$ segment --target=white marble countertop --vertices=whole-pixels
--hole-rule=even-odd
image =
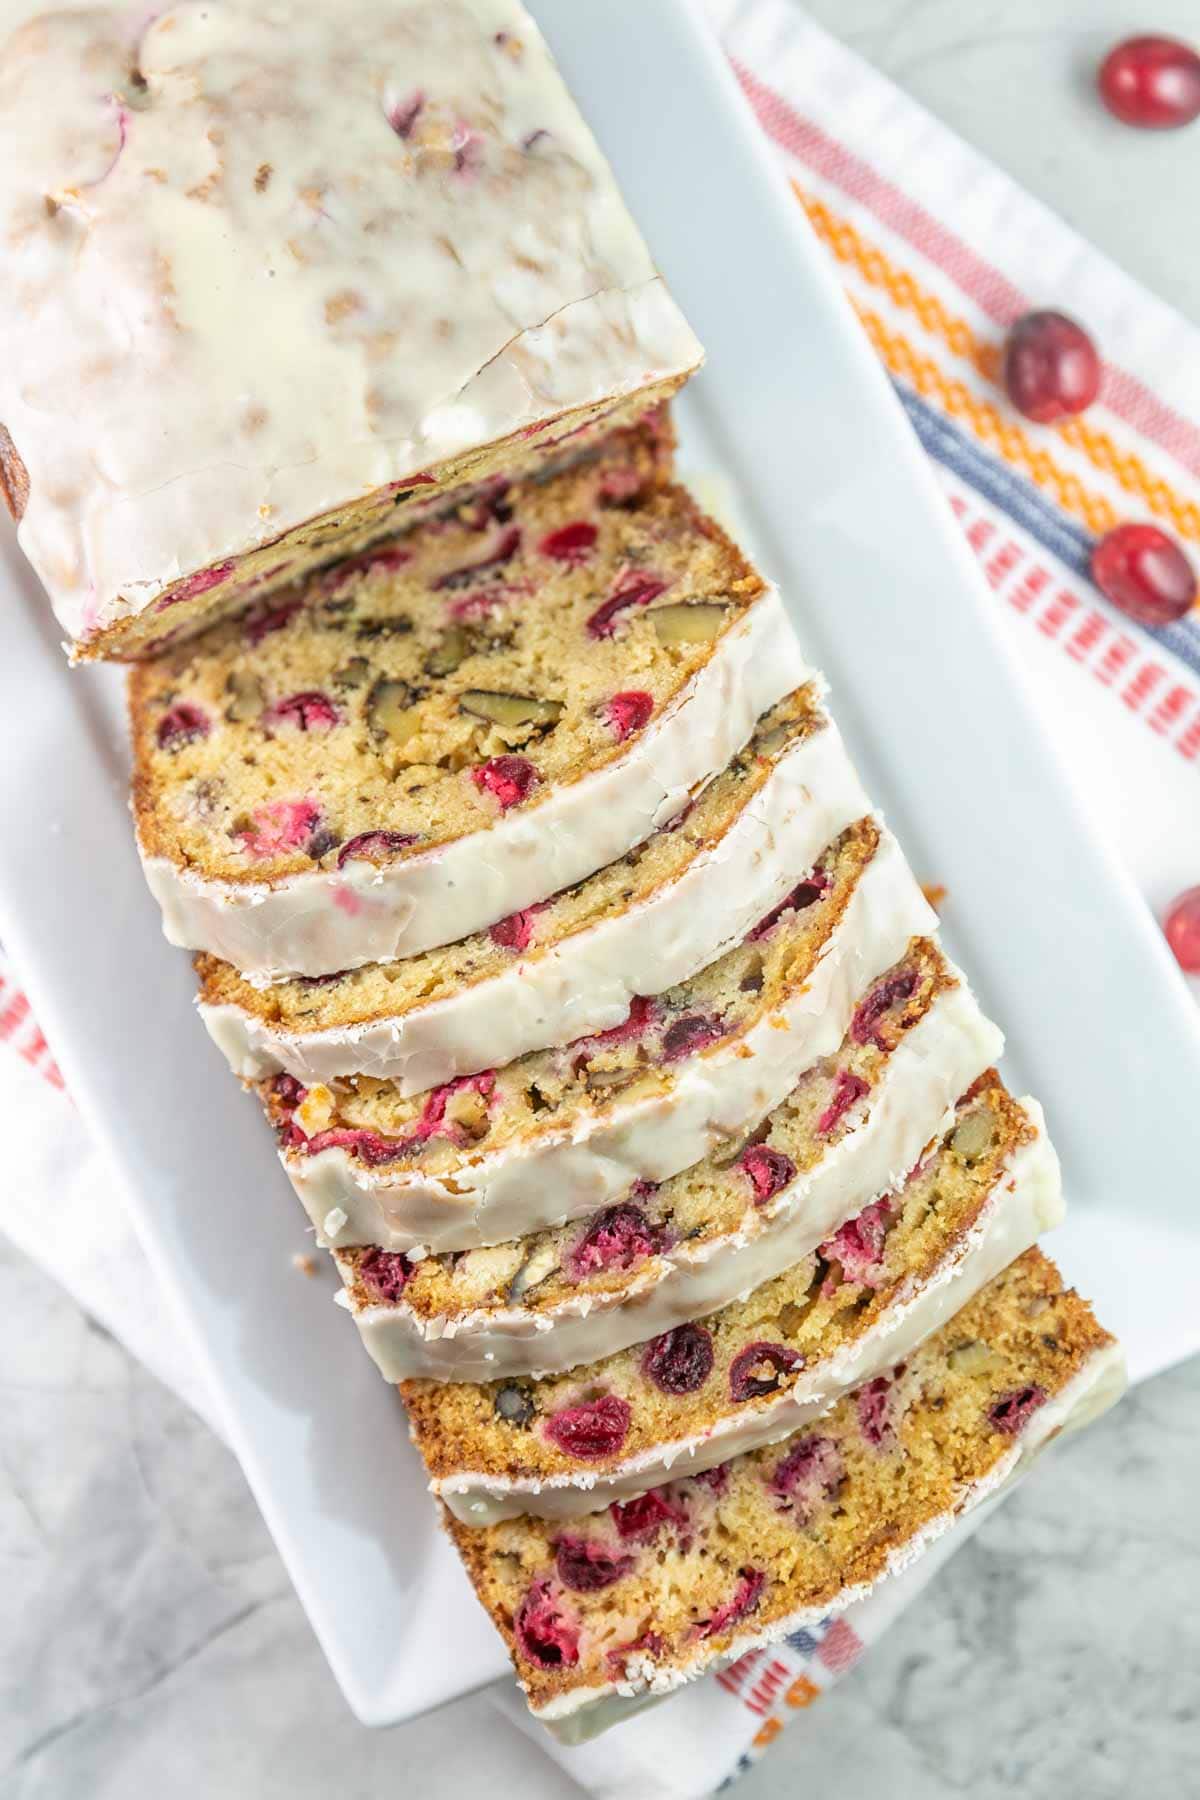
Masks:
[[[547,1762],[532,1778],[528,1746],[480,1699],[458,1703],[453,1734],[440,1717],[381,1734],[359,1728],[340,1699],[234,1462],[202,1424],[0,1239],[0,1800],[327,1800],[363,1800],[394,1791],[431,1800],[484,1792],[530,1800],[567,1800],[579,1790]],[[998,1512],[852,1676],[790,1731],[738,1788],[745,1800],[806,1790],[853,1800],[1018,1800],[1183,1795],[1195,1789],[1195,1671],[1200,1665],[1200,1550],[1193,1498],[1200,1484],[1200,1361],[1151,1382],[1078,1442],[1061,1447]],[[1104,47],[1136,29],[1197,33],[1197,0],[810,0],[810,11],[1182,311],[1200,321],[1200,259],[1195,252],[1194,196],[1200,189],[1200,134],[1124,137],[1101,181],[1072,160],[1066,120]]]

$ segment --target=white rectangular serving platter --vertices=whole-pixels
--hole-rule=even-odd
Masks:
[[[1087,826],[1034,718],[974,567],[890,389],[776,169],[719,53],[684,0],[538,0],[531,3],[710,359],[680,407],[689,462],[723,471],[740,491],[757,552],[789,598],[805,647],[832,679],[834,706],[866,779],[920,870],[951,889],[954,949],[1010,1038],[1009,1080],[1043,1097],[1063,1158],[1074,1215],[1053,1248],[1127,1344],[1137,1377],[1200,1349],[1200,1218],[1192,1201],[1200,1154],[1200,1034],[1192,1005],[1139,895]],[[356,1715],[370,1725],[403,1720],[498,1675],[508,1664],[435,1522],[397,1400],[362,1352],[325,1273],[306,1281],[291,1265],[306,1233],[253,1100],[241,1095],[193,1015],[189,959],[166,946],[135,858],[126,806],[127,762],[118,675],[103,669],[67,674],[45,603],[6,536],[0,578],[7,601],[0,812],[0,926],[79,1106],[103,1146],[330,1663]]]

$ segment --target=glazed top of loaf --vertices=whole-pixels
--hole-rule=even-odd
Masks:
[[[157,12],[143,4],[67,8],[26,18],[0,50],[0,419],[29,475],[20,538],[73,639],[143,610],[174,580],[271,539],[298,522],[552,415],[694,367],[701,351],[667,292],[536,27],[516,0],[356,0],[350,7],[293,0],[186,0]],[[12,0],[4,22],[33,10]]]

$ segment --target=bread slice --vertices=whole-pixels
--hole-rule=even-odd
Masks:
[[[171,940],[225,958],[255,982],[326,975],[454,942],[587,877],[651,835],[746,744],[761,714],[809,676],[780,600],[684,490],[651,483],[652,451],[643,446],[639,462],[595,460],[544,483],[506,490],[485,506],[385,545],[134,669],[129,682],[134,745],[134,812],[143,861]],[[619,506],[604,503],[606,475],[641,470],[647,482]]]
[[[303,1087],[290,1077],[265,1079],[258,1089],[280,1140],[283,1164],[323,1243],[341,1247],[364,1243],[395,1251],[459,1251],[492,1244],[591,1212],[639,1181],[661,1182],[713,1152],[732,1136],[753,1128],[785,1097],[807,1066],[837,1048],[865,991],[935,919],[892,837],[869,817],[846,829],[797,880],[787,895],[734,949],[655,999],[639,995],[623,1024],[555,1049],[537,1051],[470,1081],[405,1098],[395,1083],[361,1075]]]
[[[569,96],[537,28],[518,0],[357,0],[352,8],[278,0],[268,10],[240,0],[221,8],[219,30],[205,9],[45,8],[6,37],[0,68],[7,150],[0,162],[0,234],[5,244],[5,349],[0,365],[0,487],[76,657],[144,657],[336,556],[355,552],[414,518],[474,496],[494,476],[534,468],[634,419],[673,393],[701,359],[700,347],[665,289],[592,136]]]
[[[1059,1167],[1035,1101],[1014,1102],[991,1070],[960,1100],[951,1129],[896,1193],[871,1205],[793,1267],[712,1315],[605,1359],[541,1381],[493,1381],[478,1385],[410,1381],[401,1385],[414,1438],[430,1473],[430,1486],[466,1524],[488,1524],[526,1512],[556,1519],[594,1511],[714,1467],[731,1457],[788,1435],[823,1414],[843,1392],[881,1376],[968,1302],[983,1285],[1062,1219]],[[625,1421],[623,1436],[601,1454],[588,1438],[588,1424],[600,1413]]]
[[[691,806],[635,849],[575,887],[458,943],[389,965],[376,965],[333,980],[292,982],[256,991],[227,964],[200,959],[201,1009],[205,1023],[237,1072],[251,1078],[281,1067],[304,1083],[358,1071],[392,1081],[403,1095],[416,1095],[456,1077],[502,1066],[529,1052],[623,1025],[636,998],[655,995],[687,979],[738,943],[768,911],[780,903],[833,836],[865,814],[868,804],[839,737],[809,685],[774,707],[723,772],[694,795]]]
[[[962,1513],[997,1491],[1053,1437],[1094,1417],[1118,1396],[1124,1381],[1120,1350],[1040,1251],[1029,1250],[884,1380],[848,1395],[814,1425],[783,1442],[750,1452],[703,1474],[653,1491],[654,1497],[567,1524],[523,1517],[476,1529],[446,1518],[480,1600],[504,1638],[534,1715],[566,1742],[578,1742],[713,1668],[834,1614],[909,1563]]]
[[[645,1183],[584,1221],[460,1255],[412,1260],[376,1249],[335,1251],[348,1305],[370,1353],[389,1380],[419,1375],[466,1381],[558,1371],[595,1360],[716,1310],[804,1257],[864,1205],[899,1186],[930,1143],[940,1137],[957,1099],[998,1055],[1001,1035],[985,1020],[961,978],[930,940],[917,939],[876,985],[838,1051],[811,1065],[787,1099],[754,1131],[655,1188]]]

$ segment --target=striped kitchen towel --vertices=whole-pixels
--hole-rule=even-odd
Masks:
[[[1200,611],[1161,631],[1140,627],[1108,605],[1088,579],[1088,554],[1098,536],[1127,519],[1158,523],[1200,564],[1200,331],[1122,272],[1045,208],[785,0],[707,0],[707,10],[808,222],[831,256],[852,305],[894,385],[1005,616],[1057,747],[1074,774],[1084,803],[1121,854],[1157,915],[1182,889],[1200,883]],[[1035,305],[1062,309],[1087,326],[1106,360],[1100,400],[1084,414],[1053,428],[1032,425],[1009,406],[999,379],[1002,344],[1011,322]]]
[[[1162,631],[1137,626],[1106,603],[1088,577],[1089,550],[1100,535],[1128,519],[1158,522],[1200,564],[1200,331],[1144,289],[787,0],[703,0],[746,95],[796,197],[798,209],[834,261],[848,297],[901,399],[1006,620],[1056,746],[1075,775],[1081,799],[1121,855],[1157,915],[1183,889],[1200,883],[1200,611]],[[590,1792],[617,1800],[694,1800],[732,1781],[860,1657],[979,1521],[975,1516],[896,1582],[818,1630],[757,1653],[591,1746],[551,1754]],[[1086,325],[1106,358],[1101,396],[1085,415],[1053,428],[1031,425],[1008,405],[1000,379],[1001,350],[1010,323],[1037,305],[1065,311]],[[526,1715],[515,1695],[497,1701],[518,1725]]]

